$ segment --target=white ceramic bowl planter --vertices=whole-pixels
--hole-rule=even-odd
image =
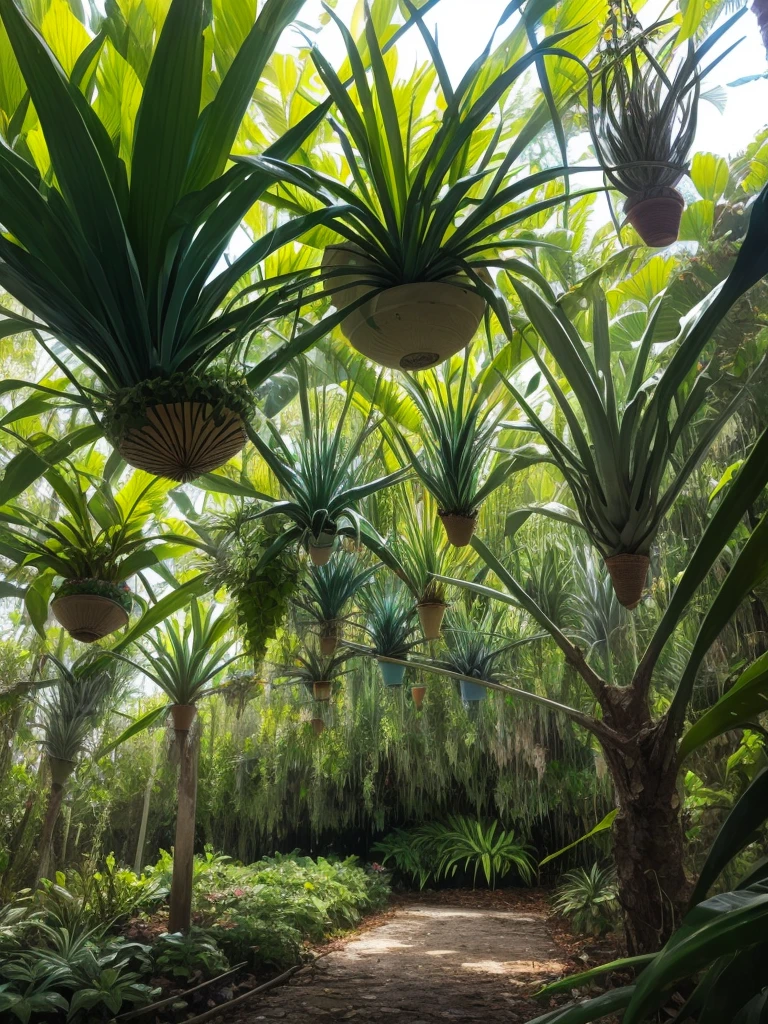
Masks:
[[[444,361],[464,348],[473,338],[484,316],[486,304],[482,298],[463,284],[460,277],[444,281],[408,283],[387,288],[370,298],[347,316],[341,326],[344,334],[356,350],[379,365],[411,371],[422,370]],[[323,269],[330,270],[348,266],[355,269],[351,275],[336,274],[326,276],[326,286],[338,288],[333,301],[338,309],[361,298],[375,287],[374,282],[343,286],[346,280],[359,281],[373,265],[355,245],[347,244],[327,247],[323,257]]]

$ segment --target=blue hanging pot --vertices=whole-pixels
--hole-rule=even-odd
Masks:
[[[488,691],[487,688],[479,684],[463,680],[461,680],[460,685],[462,700],[469,702],[477,702],[485,699]]]
[[[384,685],[390,687],[395,687],[403,684],[406,666],[389,662],[380,661],[379,664]]]

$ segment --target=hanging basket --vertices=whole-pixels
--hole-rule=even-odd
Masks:
[[[384,289],[349,314],[341,324],[342,331],[356,350],[379,365],[413,371],[422,370],[444,361],[464,348],[473,338],[484,316],[486,302],[458,277],[450,281],[407,283]],[[349,275],[335,275],[326,279],[327,286],[336,288],[333,302],[339,310],[372,290],[374,284],[351,285],[352,281],[359,279],[372,264],[357,247],[349,244],[329,247],[324,251],[323,264],[325,269],[349,266],[356,271]]]
[[[461,696],[464,701],[469,702],[478,702],[487,698],[488,688],[466,680],[460,680],[460,686]]]
[[[416,686],[411,688],[411,692],[415,707],[419,712],[422,708],[423,702],[426,691],[426,686]]]
[[[469,544],[476,528],[478,515],[468,516],[450,513],[439,513],[439,517],[443,524],[449,542],[456,547],[464,547]]]
[[[417,610],[424,638],[428,640],[435,640],[439,639],[443,619],[447,609],[447,605],[443,602],[426,602],[417,604]]]
[[[127,429],[117,444],[118,451],[128,464],[157,476],[183,483],[188,482],[225,464],[244,447],[247,438],[241,416],[225,408],[216,416],[212,405],[203,402],[185,401],[153,406],[146,408],[146,425]]]
[[[328,681],[321,681],[312,683],[312,689],[315,700],[323,702],[328,702],[331,697],[332,684]]]
[[[647,580],[650,561],[649,556],[643,554],[621,553],[605,558],[605,563],[611,578],[616,596],[620,603],[629,610],[634,609],[640,602]]]
[[[74,639],[84,643],[92,643],[124,627],[128,622],[128,612],[119,602],[109,597],[91,593],[73,593],[54,598],[51,604],[51,610],[55,618]]]
[[[675,188],[665,188],[657,194],[645,193],[629,197],[624,204],[624,212],[628,221],[634,228],[648,247],[663,247],[671,244],[677,240],[685,203],[682,195]]]
[[[317,737],[321,736],[325,729],[325,721],[321,718],[312,718],[311,723],[314,734]]]
[[[390,662],[380,661],[379,665],[383,682],[386,687],[397,687],[403,684],[406,667],[405,665],[397,664]]]
[[[171,704],[170,711],[174,730],[178,732],[189,732],[197,712],[195,704]]]
[[[55,757],[48,755],[48,761],[52,783],[62,789],[76,768],[76,761],[69,759]]]

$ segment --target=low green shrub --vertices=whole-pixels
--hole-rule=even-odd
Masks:
[[[571,927],[578,933],[597,937],[616,928],[619,918],[618,888],[614,869],[602,869],[596,862],[588,871],[582,868],[578,868],[563,875],[553,902],[554,909],[569,920]]]
[[[182,979],[186,982],[200,981],[215,977],[229,969],[228,959],[215,940],[201,929],[194,928],[186,935],[175,933],[165,933],[159,936],[151,951],[154,974],[167,978]]]
[[[517,838],[513,829],[505,830],[497,821],[486,824],[478,819],[460,815],[450,815],[445,822],[428,822],[410,829],[397,829],[372,847],[372,851],[382,856],[382,865],[390,863],[402,875],[417,882],[422,889],[432,877],[436,880],[454,876],[459,869],[472,873],[474,886],[481,871],[488,885],[494,889],[497,879],[505,877],[514,869],[526,884],[531,884],[535,873],[535,864],[530,847]]]

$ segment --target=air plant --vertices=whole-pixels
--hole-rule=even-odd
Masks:
[[[412,649],[420,642],[414,625],[415,611],[408,592],[404,585],[390,576],[383,580],[381,578],[361,593],[359,600],[364,616],[364,628],[372,643],[372,653],[376,656],[404,661]],[[400,685],[403,681],[406,666],[385,661],[380,661],[382,676],[386,685]]]
[[[313,647],[307,647],[304,652],[296,655],[296,664],[279,668],[278,676],[290,683],[302,683],[317,701],[326,702],[330,700],[333,685],[342,675],[341,668],[352,655],[351,651],[344,651],[326,656]]]
[[[360,600],[368,590],[367,585],[380,566],[361,566],[359,560],[352,554],[336,554],[326,565],[310,567],[308,575],[302,580],[299,592],[295,598],[295,604],[309,615],[309,622],[319,630],[321,652],[326,655],[332,654],[338,642],[349,605],[356,599]]]
[[[623,207],[628,219],[649,246],[666,246],[677,239],[685,199],[675,187],[688,170],[688,157],[695,138],[701,79],[729,53],[733,45],[702,70],[701,63],[720,39],[744,12],[739,11],[697,47],[689,39],[684,58],[675,54],[675,37],[656,45],[644,31],[627,0],[611,0],[598,79],[599,102],[590,102],[590,128],[595,151],[610,184],[627,197]]]
[[[497,664],[513,648],[530,641],[529,637],[510,640],[497,631],[502,618],[496,609],[476,605],[468,609],[459,603],[449,613],[449,624],[444,631],[446,649],[439,660],[435,662],[436,667],[469,678],[460,680],[460,688],[463,699],[470,702],[482,700],[487,696],[487,688],[470,680],[476,679],[488,682],[501,682],[504,674]]]

